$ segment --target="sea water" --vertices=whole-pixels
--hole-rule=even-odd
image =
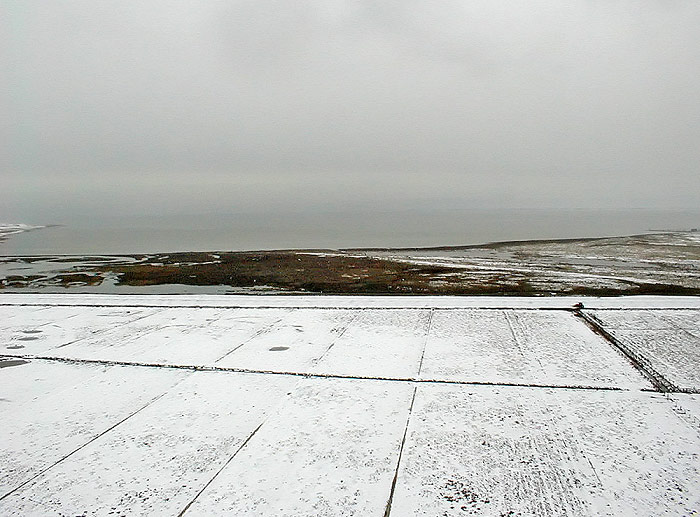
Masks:
[[[142,217],[130,216],[106,218],[87,217],[76,221],[9,221],[52,226],[11,236],[0,244],[0,255],[9,256],[55,254],[81,255],[90,254],[119,254],[186,251],[225,251],[316,248],[329,249],[364,247],[417,247],[470,245],[498,241],[544,239],[570,239],[638,234],[653,230],[687,230],[700,227],[700,210],[492,210],[447,209],[441,210],[347,211],[178,215]]]

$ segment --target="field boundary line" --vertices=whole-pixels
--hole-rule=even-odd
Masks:
[[[418,386],[414,386],[413,392],[406,419],[405,427],[398,453],[398,456],[395,471],[392,481],[390,492],[385,508],[384,517],[389,517],[390,514],[401,464],[402,457],[412,413],[417,392]]]
[[[612,346],[625,356],[630,363],[645,377],[653,384],[657,391],[664,393],[679,392],[684,391],[667,379],[651,365],[650,361],[617,338],[605,328],[602,322],[592,314],[589,314],[581,310],[577,310],[573,313],[583,320],[591,330],[602,337]]]
[[[389,382],[400,382],[449,385],[537,388],[546,389],[561,389],[603,391],[615,391],[628,392],[632,391],[649,392],[659,391],[651,388],[632,389],[615,386],[606,386],[551,384],[487,381],[468,381],[444,379],[428,379],[413,377],[387,377],[306,372],[261,370],[241,368],[198,365],[165,364],[93,359],[83,359],[22,354],[8,354],[2,353],[0,358],[53,361],[74,364],[151,368],[176,369],[201,372],[238,373],[247,374],[292,376],[308,378],[361,380]],[[700,393],[700,389],[678,389],[674,392],[696,394]]]
[[[149,400],[143,405],[106,429],[102,430],[97,434],[81,445],[57,460],[0,497],[0,501],[10,496],[48,471],[91,444],[120,425],[147,408],[165,396],[176,386],[185,380],[190,376],[185,376],[161,393]]]

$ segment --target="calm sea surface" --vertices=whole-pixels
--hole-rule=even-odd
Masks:
[[[559,210],[457,210],[417,211],[262,214],[132,217],[80,221],[19,234],[0,243],[0,255],[73,254],[114,254],[187,251],[211,251],[310,248],[383,247],[419,247],[475,244],[495,241],[558,238],[578,238],[637,234],[652,230],[684,230],[700,227],[700,211],[653,211],[637,210],[615,211]],[[56,224],[62,221],[5,221],[35,224]]]

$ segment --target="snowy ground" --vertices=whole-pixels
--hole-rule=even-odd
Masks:
[[[495,285],[505,292],[509,286],[523,282],[536,293],[568,294],[578,292],[606,291],[610,294],[638,294],[630,290],[637,286],[658,287],[662,284],[687,288],[700,288],[700,232],[649,233],[642,235],[593,239],[504,242],[464,247],[423,249],[355,250],[368,256],[415,264],[457,268],[452,272],[444,274],[442,279],[434,278],[433,282],[465,282],[470,285]],[[670,289],[665,294],[680,294]]]
[[[268,515],[272,516],[389,515],[693,515],[700,512],[700,298],[657,297],[608,299],[408,297],[176,296],[30,295],[0,294],[0,515]],[[584,301],[583,311],[571,308],[576,301]]]

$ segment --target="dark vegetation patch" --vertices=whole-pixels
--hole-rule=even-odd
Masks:
[[[81,273],[67,273],[56,275],[54,278],[56,282],[63,286],[67,286],[76,284],[85,285],[98,285],[103,281],[102,275]]]
[[[408,292],[413,293],[430,293],[436,290],[429,284],[434,277],[459,271],[455,268],[440,266],[419,266],[380,259],[334,255],[323,255],[281,251],[268,252],[219,253],[215,263],[207,263],[213,257],[208,253],[179,253],[152,257],[146,261],[136,264],[108,265],[98,268],[103,272],[118,273],[118,285],[142,286],[165,284],[199,285],[225,285],[239,287],[271,286],[278,289],[294,291],[342,293],[371,293],[382,294]],[[457,278],[445,277],[446,285],[442,286],[443,290],[460,292],[463,288]]]
[[[628,282],[618,287],[600,287],[572,284],[560,287],[538,286],[538,276],[520,273],[511,275],[500,272],[496,274],[475,276],[462,268],[443,265],[424,265],[378,258],[352,256],[340,254],[317,254],[288,251],[265,252],[220,252],[213,262],[211,253],[175,253],[151,256],[138,263],[107,264],[94,269],[103,273],[117,273],[118,285],[143,286],[170,284],[205,286],[223,285],[235,287],[253,287],[268,286],[279,290],[315,293],[360,294],[433,294],[456,295],[497,295],[514,296],[567,294],[604,296],[638,294],[661,294],[692,295],[700,294],[700,289],[669,284],[639,283]]]
[[[108,261],[113,257],[107,256],[83,256],[85,257],[80,257],[80,261],[89,262],[93,262]],[[71,263],[76,262],[76,257],[58,257],[56,258],[51,258],[50,262],[59,263]]]

